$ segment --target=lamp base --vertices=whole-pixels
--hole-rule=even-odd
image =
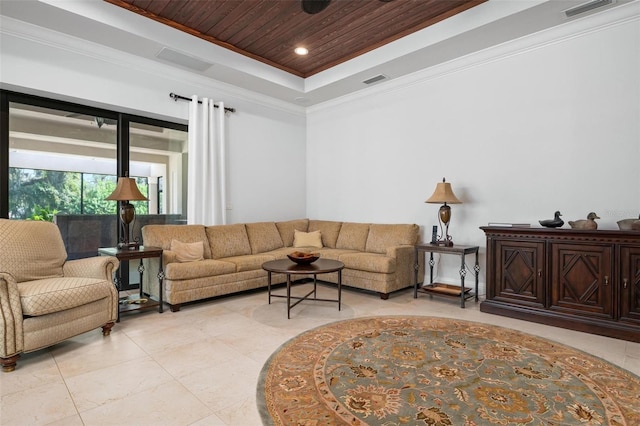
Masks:
[[[118,244],[118,249],[121,250],[138,250],[140,246],[141,245],[137,242],[132,242],[124,243],[126,242],[122,242]]]
[[[454,243],[450,240],[439,240],[429,243],[432,245],[448,247],[453,247],[454,245]]]

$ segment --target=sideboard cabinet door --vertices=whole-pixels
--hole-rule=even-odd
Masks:
[[[619,283],[620,289],[621,307],[620,320],[633,323],[640,326],[640,247],[621,247],[621,271]]]
[[[551,243],[552,272],[551,305],[552,310],[574,315],[597,317],[601,319],[613,319],[613,293],[612,246],[580,244]]]
[[[494,269],[496,274],[494,292],[494,299],[535,307],[544,307],[545,302],[544,281],[545,272],[544,263],[544,242],[539,242],[504,240],[497,240],[495,248],[496,252]]]

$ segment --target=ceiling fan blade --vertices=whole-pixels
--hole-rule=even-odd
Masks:
[[[302,0],[301,2],[303,11],[308,14],[316,14],[324,10],[329,4],[332,0]]]
[[[104,125],[113,125],[117,124],[117,120],[106,118],[96,116],[95,118],[94,116],[94,121],[98,127],[99,128],[100,128]]]

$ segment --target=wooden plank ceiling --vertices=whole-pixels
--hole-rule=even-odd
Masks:
[[[301,0],[103,0],[108,2],[288,72],[306,78],[473,7],[488,0],[332,0],[324,10],[315,14],[308,14],[302,11]],[[294,53],[294,48],[300,46],[309,49],[309,55],[301,56]],[[202,59],[215,62],[215,57]]]

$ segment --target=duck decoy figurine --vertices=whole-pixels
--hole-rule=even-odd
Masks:
[[[554,219],[540,220],[539,221],[540,225],[545,226],[543,227],[555,228],[560,227],[564,225],[564,221],[559,217],[563,215],[561,214],[559,210],[554,213]]]
[[[587,219],[585,219],[574,221],[570,221],[568,222],[572,229],[577,229],[594,230],[598,228],[598,225],[595,219],[601,219],[595,212],[590,212],[587,217]]]
[[[640,230],[640,216],[636,219],[625,219],[617,221],[620,230]]]

